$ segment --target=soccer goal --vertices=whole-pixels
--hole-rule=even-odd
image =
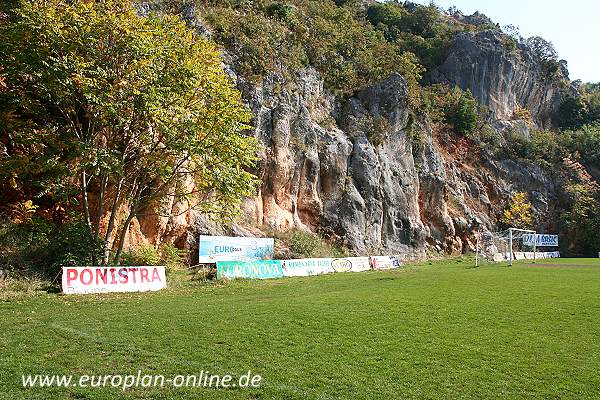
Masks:
[[[536,238],[537,231],[514,228],[510,228],[500,232],[479,231],[477,237],[476,266],[479,266],[483,261],[487,261],[496,263],[503,262],[507,262],[512,267],[514,260],[536,260],[536,240],[523,240],[531,237]]]

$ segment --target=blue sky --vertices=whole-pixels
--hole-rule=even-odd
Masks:
[[[511,24],[520,28],[521,35],[525,37],[534,36],[541,36],[553,43],[561,58],[568,61],[571,79],[581,79],[585,82],[600,82],[600,1],[594,0],[572,0],[568,1],[546,0],[507,0],[497,1],[455,0],[435,0],[435,3],[445,9],[455,6],[466,14],[471,14],[476,11],[480,11],[502,26]],[[413,2],[428,4],[430,0],[413,0]]]

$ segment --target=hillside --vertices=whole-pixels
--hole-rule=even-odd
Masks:
[[[527,40],[508,35],[481,13],[466,17],[456,10],[452,15],[431,7],[395,3],[384,5],[373,2],[253,2],[252,6],[223,1],[169,4],[169,11],[178,10],[197,30],[223,46],[226,61],[253,113],[253,123],[263,148],[261,167],[262,185],[256,198],[246,202],[245,211],[255,224],[279,230],[298,228],[332,236],[359,253],[372,251],[405,252],[431,250],[458,253],[473,249],[473,233],[481,226],[492,231],[499,229],[497,217],[515,192],[527,192],[535,210],[534,228],[544,232],[565,229],[560,217],[569,201],[559,164],[547,165],[530,156],[519,157],[520,148],[543,128],[556,133],[560,122],[561,99],[573,92],[565,62],[545,53],[543,39]],[[457,105],[471,94],[477,101],[478,120],[470,128],[462,129],[451,121]]]
[[[198,233],[226,233],[260,235],[302,231],[311,232],[324,241],[353,253],[459,254],[473,250],[475,231],[498,231],[511,223],[500,218],[518,192],[525,192],[532,208],[530,227],[543,232],[560,232],[565,251],[575,254],[592,254],[597,251],[600,214],[598,183],[600,143],[598,88],[569,80],[566,62],[559,59],[551,44],[540,38],[524,38],[499,26],[480,13],[466,16],[456,10],[447,11],[408,2],[324,1],[151,0],[136,3],[136,13],[145,18],[169,15],[180,16],[197,34],[220,47],[223,67],[251,112],[250,126],[259,146],[257,166],[244,168],[260,178],[258,191],[243,201],[242,216],[230,227],[209,221],[206,212],[189,208],[180,200],[161,205],[161,213],[132,213],[131,224],[121,241],[126,249],[138,244],[173,243],[194,253]],[[58,202],[11,171],[3,187],[3,213],[9,217],[15,205],[36,198],[41,211],[54,209]],[[0,151],[8,161],[13,148],[9,124],[4,125]],[[6,27],[17,19],[8,7],[2,18]],[[90,188],[90,203],[102,198],[93,183]],[[106,209],[96,223],[106,227]],[[13,115],[10,106],[3,106],[3,115]],[[188,182],[192,193],[199,185]],[[45,215],[51,219],[57,216],[48,211]]]

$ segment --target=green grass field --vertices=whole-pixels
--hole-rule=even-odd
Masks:
[[[185,273],[169,277],[173,283],[167,291],[149,294],[125,294],[78,297],[53,294],[11,298],[0,303],[0,398],[13,399],[224,399],[494,399],[571,399],[600,398],[600,260],[545,260],[544,265],[488,266],[473,268],[467,259],[411,266],[388,272],[349,273],[307,278],[214,284],[191,281]],[[135,374],[138,369],[146,373],[167,375],[194,374],[202,370],[237,375],[250,369],[264,378],[259,389],[137,388],[124,391],[114,388],[22,389],[21,374]]]

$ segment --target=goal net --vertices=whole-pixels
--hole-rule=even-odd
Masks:
[[[527,230],[511,228],[504,231],[499,232],[479,231],[477,241],[477,252],[476,261],[478,266],[482,262],[490,262],[497,263],[506,262],[511,266],[515,260],[536,260],[536,252],[535,239],[532,244],[526,244],[531,242],[523,239],[531,235],[536,235],[536,232],[532,230]]]

